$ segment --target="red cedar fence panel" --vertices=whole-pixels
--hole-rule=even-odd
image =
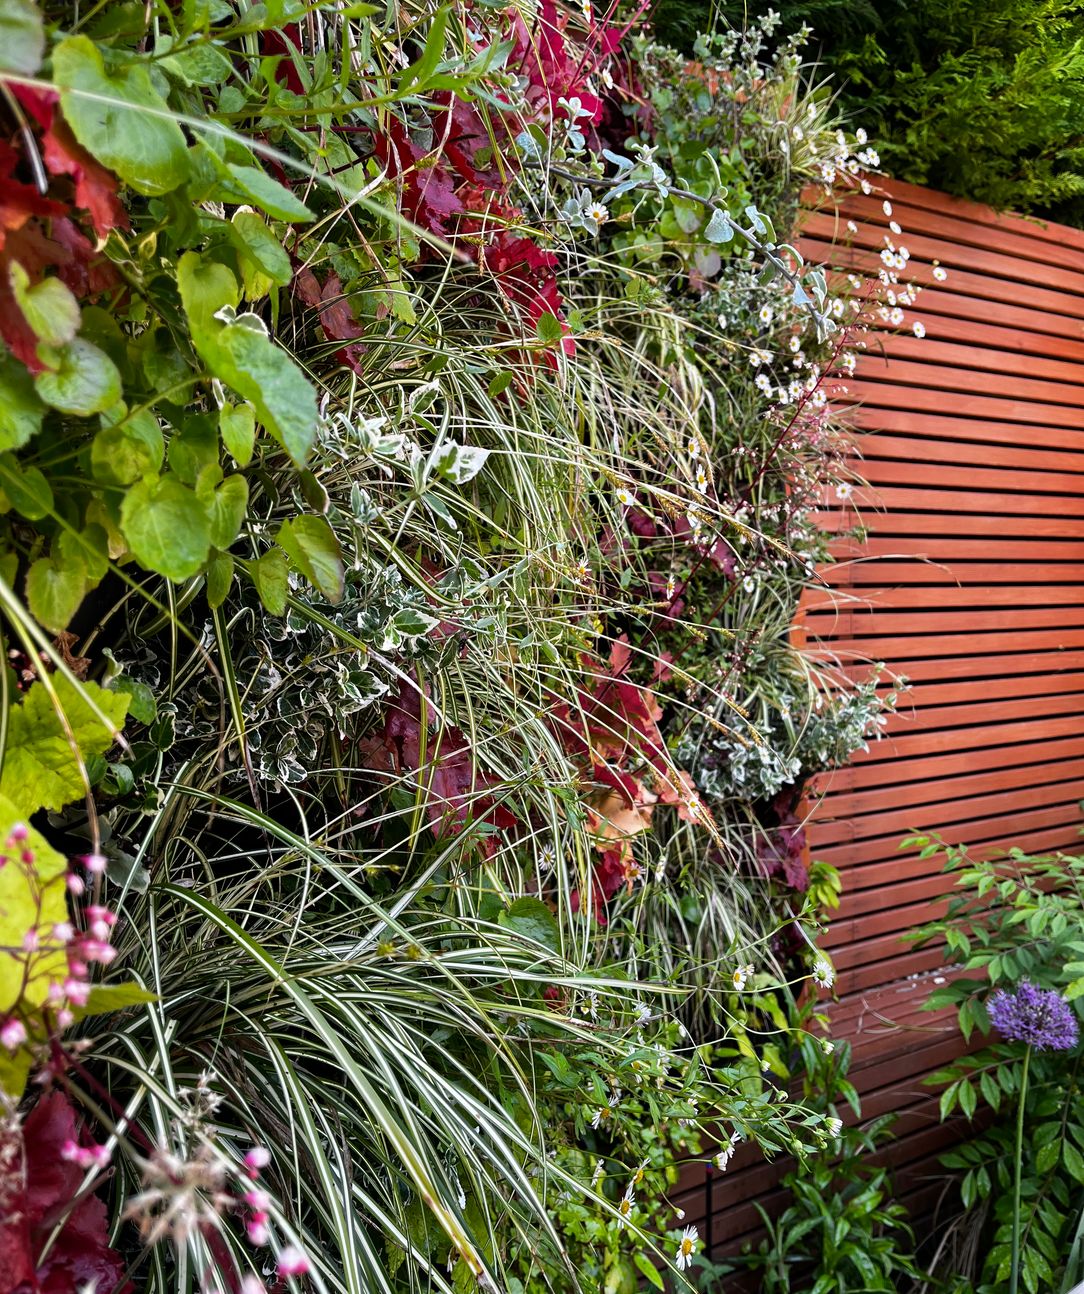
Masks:
[[[834,1029],[854,1045],[853,1075],[867,1117],[895,1109],[897,1139],[882,1157],[894,1167],[898,1195],[917,1215],[930,1214],[944,1191],[937,1157],[962,1131],[938,1121],[937,1106],[921,1079],[962,1050],[951,1016],[919,1011],[941,969],[938,953],[912,950],[899,936],[936,913],[940,862],[897,847],[905,834],[930,830],[988,852],[1016,844],[1030,851],[1083,848],[1079,802],[1084,790],[1084,232],[1013,216],[893,180],[885,184],[893,214],[883,211],[884,194],[852,197],[837,211],[806,213],[800,246],[808,259],[876,275],[886,235],[911,251],[908,277],[925,287],[906,320],[922,319],[928,335],[884,333],[871,338],[848,389],[858,453],[853,470],[869,484],[824,513],[829,529],[867,528],[864,542],[843,536],[832,546],[839,563],[824,572],[832,588],[808,591],[796,628],[812,653],[858,678],[877,660],[912,682],[883,738],[845,768],[817,779],[808,831],[811,855],[841,868],[845,896],[826,941],[838,969]],[[673,1199],[717,1253],[733,1252],[760,1232],[755,1200],[772,1213],[782,1206],[780,1168],[740,1154],[724,1176],[690,1164]],[[934,279],[934,261],[946,268],[947,281]]]

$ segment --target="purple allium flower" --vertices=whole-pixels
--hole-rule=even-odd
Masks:
[[[1041,989],[1027,981],[1021,981],[1013,991],[997,989],[986,1002],[987,1010],[993,1024],[1006,1039],[1024,1042],[1040,1050],[1071,1050],[1078,1042],[1078,1024],[1072,1009],[1057,991]]]

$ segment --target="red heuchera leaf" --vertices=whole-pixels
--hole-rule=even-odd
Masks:
[[[0,1294],[71,1294],[88,1286],[104,1292],[116,1289],[125,1271],[124,1259],[108,1246],[107,1212],[104,1203],[91,1193],[77,1200],[84,1172],[61,1155],[65,1142],[80,1140],[80,1130],[74,1109],[64,1092],[54,1091],[41,1097],[20,1128],[12,1122],[0,1140]],[[37,1261],[59,1223],[60,1229],[44,1257]],[[132,1289],[129,1282],[120,1285],[121,1294]]]
[[[518,819],[502,805],[497,804],[487,790],[493,780],[475,766],[465,733],[452,725],[438,731],[435,717],[430,715],[424,761],[422,755],[421,699],[417,685],[402,681],[398,696],[386,711],[383,740],[365,744],[361,753],[366,765],[380,771],[408,771],[421,773],[425,794],[425,813],[435,838],[458,834],[469,824],[486,823],[502,831],[516,826]],[[481,837],[483,851],[488,858],[496,852],[498,842],[493,832]]]

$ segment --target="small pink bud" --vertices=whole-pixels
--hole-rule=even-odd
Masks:
[[[74,1022],[75,1018],[73,1012],[67,1008],[62,1008],[57,1013],[56,1020],[59,1028],[65,1029],[71,1026]]]
[[[40,940],[38,932],[36,928],[32,926],[26,933],[23,938],[22,945],[24,951],[29,952],[34,952],[40,947]]]
[[[74,937],[74,928],[70,922],[64,921],[55,924],[52,932],[55,939],[60,942],[65,944],[71,941]]]
[[[247,1223],[246,1231],[249,1242],[254,1246],[259,1247],[266,1245],[269,1240],[269,1231],[265,1222],[261,1219],[253,1218]]]
[[[85,856],[83,860],[84,865],[87,871],[94,875],[100,875],[105,873],[107,865],[107,860],[104,855],[97,853],[92,853]]]
[[[85,891],[85,884],[81,877],[73,873],[68,873],[66,877],[66,883],[68,892],[76,896],[81,896]]]
[[[0,1026],[0,1043],[10,1051],[14,1051],[27,1041],[27,1032],[23,1022],[15,1017],[11,1017]]]
[[[9,841],[16,843],[21,843],[28,839],[29,831],[27,825],[21,822],[18,822],[12,826],[9,836]]]
[[[89,998],[91,987],[90,983],[84,980],[69,977],[64,983],[64,991],[68,1000],[72,1005],[80,1007],[85,1006]]]
[[[89,1150],[89,1155],[93,1163],[98,1167],[103,1169],[108,1166],[111,1158],[111,1152],[106,1144],[94,1145]]]
[[[277,1262],[277,1271],[279,1276],[283,1278],[307,1274],[311,1269],[311,1265],[308,1259],[300,1250],[293,1246],[288,1246],[280,1252]]]
[[[25,849],[20,852],[20,859],[24,865],[29,866],[34,863],[36,855],[33,850]]]
[[[266,1213],[270,1204],[270,1198],[266,1192],[257,1188],[253,1188],[246,1192],[243,1198],[245,1202],[250,1208],[256,1212]]]
[[[81,1153],[80,1148],[76,1142],[70,1138],[65,1140],[60,1149],[60,1155],[62,1159],[71,1162],[77,1161]]]
[[[244,1164],[251,1173],[255,1174],[268,1166],[271,1160],[270,1152],[265,1147],[255,1146],[248,1151],[244,1157]]]
[[[254,1275],[249,1273],[242,1278],[240,1289],[240,1294],[266,1294],[266,1289],[263,1283]]]

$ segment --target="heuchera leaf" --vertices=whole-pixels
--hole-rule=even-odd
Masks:
[[[0,783],[0,795],[8,798],[18,816],[26,818],[41,808],[58,810],[83,796],[84,785],[76,755],[47,688],[40,681],[32,685],[22,700],[9,710],[9,725]],[[64,676],[58,673],[50,678],[69,731],[84,764],[87,760],[103,754],[113,745],[128,709],[128,698],[88,681],[76,687]]]
[[[101,52],[87,36],[72,36],[61,41],[53,50],[53,72],[65,117],[79,143],[139,193],[156,196],[172,191],[187,179],[191,165],[182,129],[170,115],[167,103],[154,88],[146,68],[138,63],[107,72]]]
[[[86,567],[74,553],[59,560],[54,556],[37,558],[29,568],[26,579],[26,595],[31,612],[40,624],[55,634],[65,630],[81,604],[88,585]]]
[[[20,1128],[16,1120],[6,1121],[0,1150],[5,1164],[19,1165],[5,1182],[5,1208],[0,1217],[0,1294],[58,1294],[79,1290],[113,1291],[117,1294],[130,1294],[132,1284],[124,1279],[125,1261],[108,1244],[108,1211],[93,1192],[81,1194],[84,1171],[63,1154],[65,1143],[87,1141],[66,1093],[56,1089],[40,1097]]]
[[[32,928],[47,932],[56,924],[68,920],[65,877],[67,860],[52,848],[36,830],[28,828],[29,833],[23,847],[34,856],[31,865],[24,864],[18,855],[9,856],[0,871],[0,1015],[8,1014],[19,1001],[30,1011],[40,1007],[46,1000],[50,982],[67,974],[67,958],[63,947],[45,940],[41,949],[32,953],[23,952],[23,939]],[[25,824],[27,814],[5,795],[0,794],[0,842],[6,841],[17,821]]]

